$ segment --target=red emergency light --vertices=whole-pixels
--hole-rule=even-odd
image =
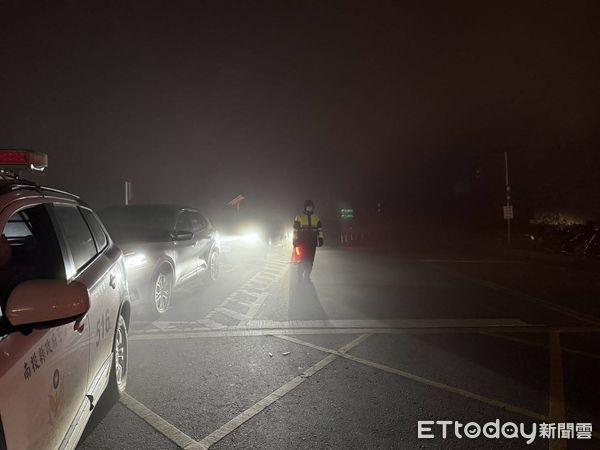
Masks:
[[[25,150],[0,150],[0,169],[9,170],[17,170],[28,169],[36,171],[42,171],[48,167],[48,156],[44,153]]]
[[[303,256],[303,248],[298,246],[294,246],[296,247],[293,247],[292,260],[293,263],[296,263],[301,261]]]

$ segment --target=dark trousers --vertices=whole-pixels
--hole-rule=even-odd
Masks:
[[[303,255],[302,259],[298,265],[298,274],[300,281],[304,278],[309,278],[312,270],[315,256],[316,252],[316,246],[304,246],[303,249]]]

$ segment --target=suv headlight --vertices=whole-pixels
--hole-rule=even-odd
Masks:
[[[141,253],[132,253],[125,256],[124,261],[126,269],[132,269],[140,267],[147,263],[147,259],[145,255]]]

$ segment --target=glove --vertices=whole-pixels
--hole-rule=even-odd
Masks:
[[[318,247],[322,247],[324,243],[324,241],[322,237],[319,237],[318,240]]]

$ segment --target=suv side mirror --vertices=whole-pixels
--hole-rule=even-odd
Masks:
[[[69,319],[84,315],[90,309],[90,300],[86,286],[76,281],[69,283],[63,280],[39,280],[26,281],[16,286],[9,296],[6,308],[6,316],[11,325],[15,326],[36,324],[46,322]]]
[[[190,231],[177,230],[179,231],[175,231],[172,236],[174,241],[185,241],[193,239],[194,233]]]

